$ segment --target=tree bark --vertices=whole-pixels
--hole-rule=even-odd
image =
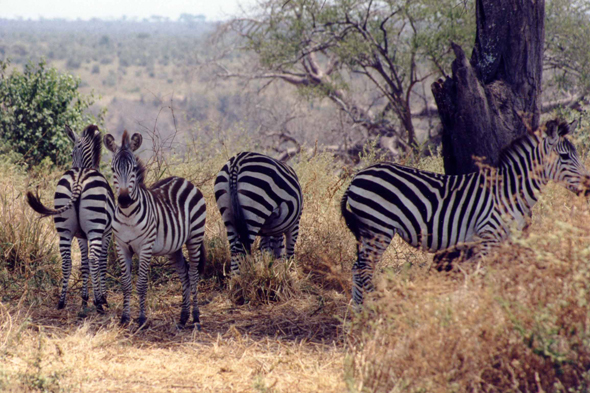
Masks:
[[[452,76],[433,83],[432,89],[443,128],[442,138],[445,173],[454,175],[472,172],[478,170],[474,157],[479,157],[485,164],[497,165],[501,150],[518,137],[526,133],[528,127],[536,128],[539,123],[539,98],[541,91],[544,30],[544,0],[476,0],[477,33],[471,60],[468,61],[462,48],[455,44],[451,43],[456,58],[452,65]]]

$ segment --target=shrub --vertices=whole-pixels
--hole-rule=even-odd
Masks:
[[[104,111],[96,118],[85,112],[94,102],[94,95],[84,96],[79,93],[80,79],[68,74],[61,74],[54,68],[47,68],[44,60],[35,65],[31,63],[26,65],[23,73],[13,70],[11,74],[7,74],[9,63],[3,60],[0,64],[0,117],[0,153],[9,152],[19,154],[28,165],[37,165],[47,157],[53,164],[64,165],[70,162],[71,142],[64,132],[64,127],[66,123],[73,129],[81,129],[90,122],[102,122]]]

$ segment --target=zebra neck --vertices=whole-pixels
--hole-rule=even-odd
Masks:
[[[538,195],[543,187],[548,183],[540,169],[543,168],[543,160],[539,150],[539,144],[530,146],[522,147],[505,155],[498,169],[497,176],[497,188],[495,194],[500,206],[504,213],[511,215],[519,224],[519,226],[524,225],[538,199]]]

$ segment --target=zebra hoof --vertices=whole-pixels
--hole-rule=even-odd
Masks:
[[[106,296],[101,296],[100,300],[99,298],[99,303],[104,306],[108,308],[109,308],[109,304],[108,304]]]
[[[178,325],[182,328],[185,326],[188,321],[189,317],[189,312],[187,311],[182,311]]]
[[[138,330],[142,330],[142,329],[147,327],[147,317],[143,316],[141,316],[135,320],[138,326]]]
[[[61,300],[58,302],[57,309],[60,310],[65,308],[65,300]]]
[[[129,324],[130,320],[130,316],[126,314],[123,314],[121,317],[120,321],[120,325],[125,326],[127,326]]]
[[[98,302],[94,304],[96,305],[95,306],[97,313],[101,314],[105,314],[105,311],[103,307],[102,303]]]

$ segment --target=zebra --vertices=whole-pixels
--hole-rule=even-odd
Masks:
[[[200,315],[197,303],[197,284],[205,263],[204,237],[206,213],[205,200],[200,190],[190,182],[180,177],[170,177],[159,181],[148,188],[144,182],[146,168],[134,153],[141,146],[143,138],[138,132],[130,136],[125,130],[120,147],[116,144],[113,135],[107,134],[104,138],[104,143],[108,150],[114,153],[111,164],[117,198],[117,206],[114,217],[113,231],[117,253],[122,273],[122,282],[124,301],[121,324],[127,324],[130,320],[130,298],[132,290],[131,271],[133,254],[137,253],[139,257],[137,288],[140,312],[137,322],[141,328],[147,321],[145,307],[149,266],[152,256],[167,256],[175,265],[182,284],[182,307],[178,328],[184,327],[189,318],[191,295],[193,300],[192,314],[195,326],[200,330]],[[182,250],[183,243],[188,248],[189,262],[184,258]]]
[[[292,168],[268,156],[252,152],[242,152],[229,159],[218,174],[213,187],[217,204],[226,228],[231,250],[231,273],[239,273],[239,259],[247,252],[251,252],[251,247],[257,235],[261,236],[260,250],[271,252],[277,258],[282,256],[285,248],[284,235],[286,239],[286,257],[292,258],[299,231],[299,223],[303,206],[302,191],[296,174]]]
[[[469,259],[482,258],[509,236],[509,223],[515,221],[521,230],[527,225],[539,192],[551,180],[564,184],[566,188],[578,194],[588,194],[590,183],[589,173],[579,159],[575,147],[565,136],[570,132],[570,125],[553,119],[544,126],[544,132],[531,133],[519,138],[501,152],[499,164],[496,168],[482,166],[478,172],[457,176],[442,175],[390,163],[382,163],[371,166],[356,174],[341,201],[341,211],[347,225],[357,239],[357,259],[353,267],[353,300],[358,305],[362,304],[365,291],[373,291],[372,277],[375,265],[397,232],[411,246],[433,252],[446,250],[434,257],[438,270],[450,270],[451,266],[446,264],[445,258],[464,254]]]
[[[64,131],[74,143],[72,167],[61,178],[58,182],[54,198],[54,210],[43,205],[38,195],[27,191],[27,201],[31,208],[43,216],[53,216],[56,230],[59,235],[59,245],[62,262],[63,285],[57,308],[62,310],[65,306],[69,279],[71,272],[71,245],[73,237],[77,238],[81,253],[82,289],[82,307],[86,309],[88,298],[88,278],[89,272],[92,281],[95,307],[98,313],[104,313],[103,305],[108,306],[106,295],[106,273],[108,248],[111,240],[111,228],[114,209],[114,198],[113,193],[106,179],[99,171],[101,156],[101,132],[96,125],[88,125],[79,137],[67,124]]]

